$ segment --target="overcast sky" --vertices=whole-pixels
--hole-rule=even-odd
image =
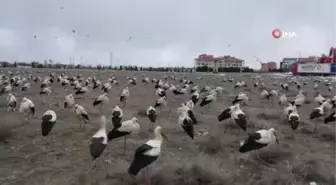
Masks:
[[[41,60],[51,58],[56,62],[68,63],[70,56],[74,56],[75,62],[79,64],[81,56],[83,63],[91,64],[109,64],[110,52],[113,52],[113,65],[125,65],[129,64],[159,66],[193,66],[194,58],[203,53],[218,55],[232,55],[245,60],[247,65],[254,68],[260,67],[254,56],[263,61],[279,61],[284,57],[298,57],[300,52],[302,57],[310,55],[318,55],[329,52],[330,46],[336,46],[336,7],[335,0],[252,0],[118,0],[0,0],[0,60]],[[297,33],[297,38],[283,38],[279,40],[272,38],[271,31],[276,28]]]

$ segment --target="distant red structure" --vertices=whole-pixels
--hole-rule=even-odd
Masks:
[[[266,63],[262,63],[261,70],[263,72],[267,72],[274,69],[277,69],[277,65],[276,62],[268,62]]]
[[[329,50],[329,54],[328,56],[323,54],[321,58],[320,59],[320,63],[329,63],[336,64],[336,48],[331,47],[330,52]]]

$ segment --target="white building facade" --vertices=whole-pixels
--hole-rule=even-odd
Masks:
[[[213,68],[216,72],[218,69],[219,68],[240,68],[244,67],[244,60],[239,59],[232,56],[228,56],[214,57],[213,55],[201,54],[203,55],[199,55],[198,58],[195,59],[195,67],[199,67],[208,66],[209,68]]]

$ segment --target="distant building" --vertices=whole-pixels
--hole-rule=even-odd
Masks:
[[[319,62],[320,58],[321,57],[311,56],[309,57],[301,58],[297,58],[296,62],[299,63],[315,63]]]
[[[195,67],[200,67],[207,66],[214,69],[214,71],[218,71],[218,68],[227,68],[240,67],[244,67],[244,60],[242,60],[232,56],[223,56],[215,57],[212,55],[202,54],[197,57],[199,58],[194,59],[195,61]]]
[[[262,63],[261,70],[263,72],[267,72],[274,69],[277,69],[277,65],[276,62],[268,62],[266,63]]]
[[[286,72],[292,71],[293,68],[295,63],[297,60],[297,58],[283,58],[282,62],[280,62],[280,69],[281,69]]]

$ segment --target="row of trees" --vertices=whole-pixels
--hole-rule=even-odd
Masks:
[[[7,62],[1,62],[3,68],[4,67],[12,67],[27,66],[33,68],[45,68],[66,69],[91,69],[105,70],[107,69],[112,70],[116,70],[137,71],[149,71],[170,72],[192,72],[194,68],[174,67],[169,67],[171,68],[165,67],[145,67],[132,65],[112,66],[107,66],[99,65],[95,66],[89,65],[86,66],[78,64],[79,65],[65,64],[59,64],[61,63],[52,64],[54,63],[49,61],[49,62],[45,61],[44,64],[38,62],[38,61],[34,61],[30,63],[20,62],[9,63]]]
[[[90,65],[86,66],[82,65],[62,64],[58,63],[54,64],[55,63],[51,60],[47,61],[45,59],[44,64],[37,62],[39,61],[34,61],[30,63],[22,62],[17,62],[11,63],[5,62],[1,62],[3,68],[4,67],[11,67],[26,66],[34,68],[44,68],[67,69],[90,69],[107,70],[105,69],[114,70],[139,71],[148,71],[171,72],[193,72],[193,68],[175,67],[146,67],[131,65],[125,66],[127,65],[121,66],[104,66],[100,65],[94,66]],[[229,68],[220,67],[219,69],[218,67],[218,72],[240,72],[241,69],[237,67]],[[210,67],[206,66],[201,66],[203,67],[197,67],[196,70],[198,72],[214,72],[214,69]],[[254,72],[253,68],[244,67],[241,72]],[[270,69],[269,72],[286,72],[282,69]]]

